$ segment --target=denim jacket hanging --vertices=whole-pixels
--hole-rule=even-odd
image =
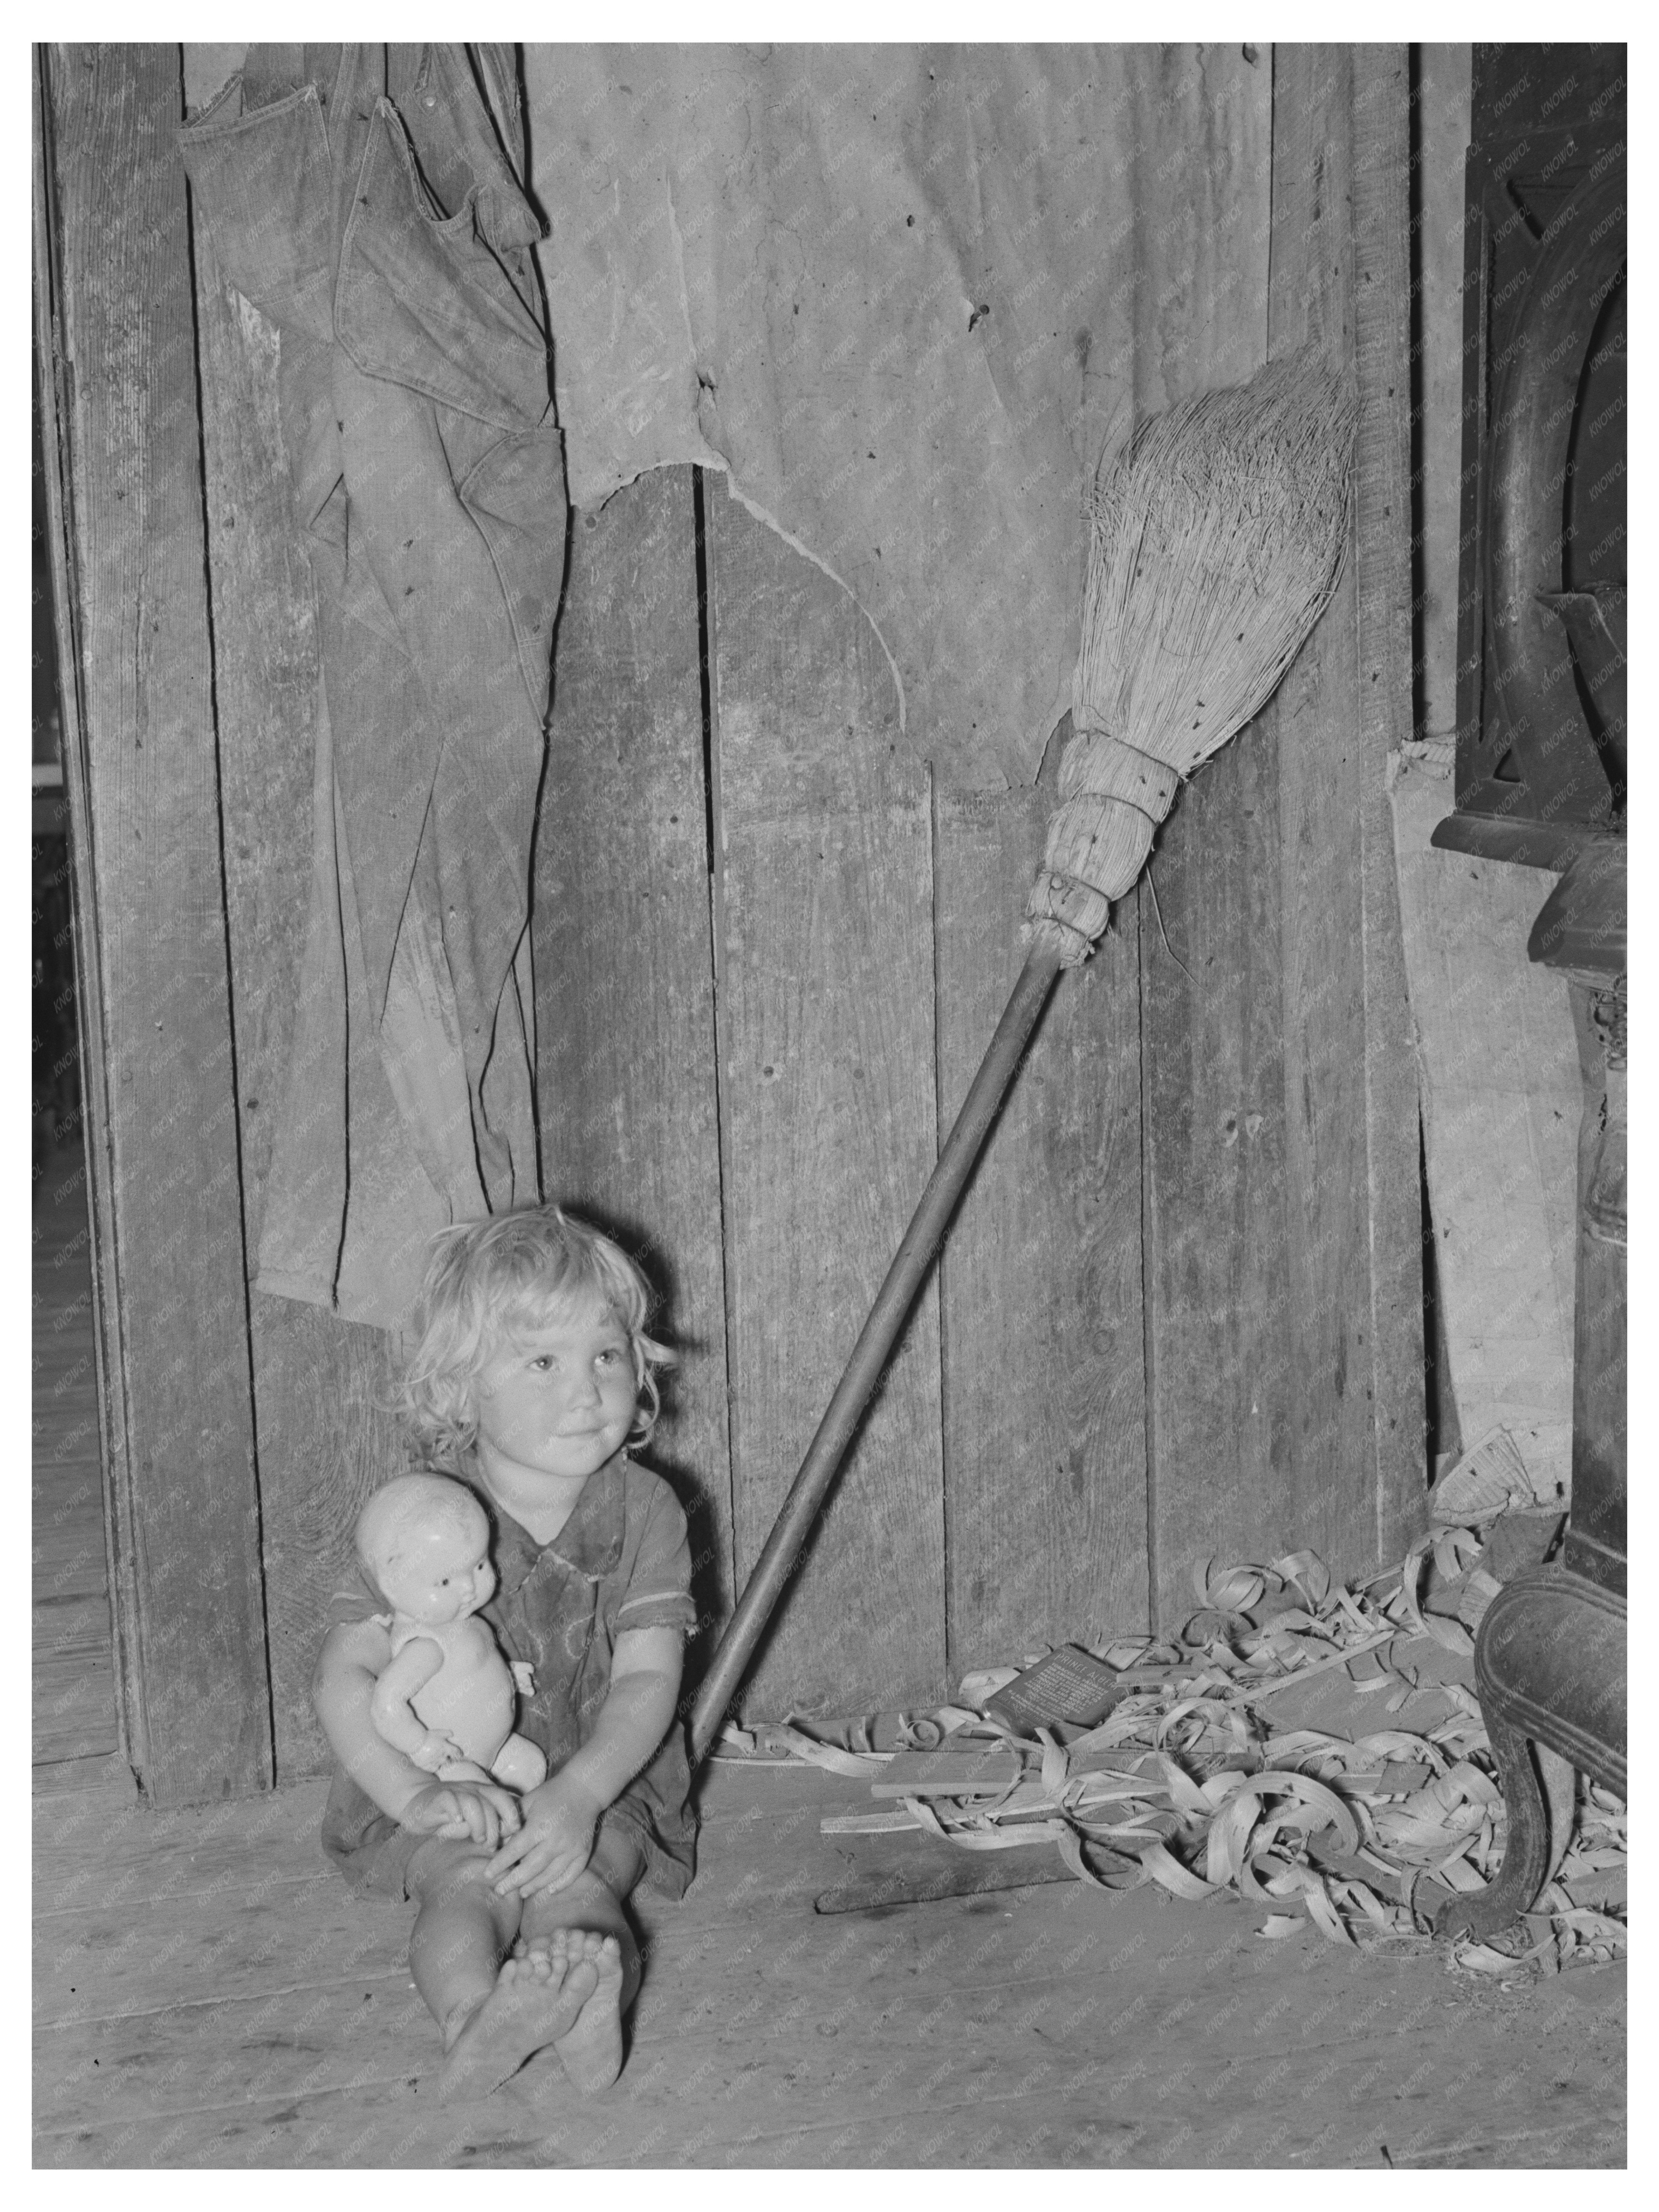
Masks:
[[[279,409],[316,593],[322,678],[316,707],[311,905],[288,1075],[264,1198],[256,1285],[390,1328],[407,1313],[433,1230],[538,1197],[527,874],[567,527],[562,446],[550,401],[549,343],[529,248],[542,228],[522,190],[523,131],[509,47],[252,46],[243,70],[180,135],[196,205],[229,281],[279,331]]]

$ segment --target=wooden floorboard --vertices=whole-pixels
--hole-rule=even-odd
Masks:
[[[110,1642],[107,1599],[102,1589],[96,1592],[67,1592],[35,1602],[33,1613],[33,1650],[37,1656],[85,1655],[91,1656],[107,1656]]]
[[[37,1513],[33,1551],[33,1597],[36,1607],[48,1607],[60,1600],[94,1598],[104,1603],[107,1624],[106,1569],[100,1510],[96,1521],[88,1527],[53,1527]],[[37,1620],[37,1642],[40,1623]]]
[[[106,1569],[103,1481],[100,1462],[90,1255],[82,1149],[76,1141],[52,1152],[36,1183],[32,1220],[32,1760],[52,1794],[102,1785],[118,1745]]]
[[[137,1785],[131,1766],[118,1752],[75,1756],[56,1760],[36,1760],[32,1770],[33,1795],[37,1798],[43,1796],[85,1797],[89,1804],[101,1804],[105,1814],[129,1809],[137,1804]]]
[[[34,1652],[32,1670],[33,1712],[33,1757],[41,1763],[108,1754],[116,1750],[112,1667],[107,1646],[101,1651]]]
[[[861,1802],[860,1785],[811,1770],[720,1765],[705,1774],[699,1876],[683,1905],[642,1905],[647,1970],[623,2081],[589,2102],[542,2070],[489,2100],[445,2108],[432,2095],[438,2042],[405,1972],[408,1908],[355,1900],[317,1856],[319,1785],[198,1811],[61,1820],[68,1799],[36,1804],[36,2162],[44,2166],[907,2166],[1346,2165],[1417,2164],[1609,2165],[1622,2158],[1623,1972],[1581,1972],[1510,1993],[1447,1972],[1432,1952],[1341,1953],[1309,1931],[1266,1944],[1242,1903],[1182,1906],[1149,1888],[1104,1897],[1068,1884],[860,1915],[815,1916],[812,1897],[906,1838],[823,1837],[822,1814]]]

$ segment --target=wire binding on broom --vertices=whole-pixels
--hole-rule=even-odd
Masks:
[[[1116,451],[1103,456],[1093,494],[1081,647],[1074,681],[1073,721],[1042,865],[1028,902],[1026,935],[1073,966],[1085,957],[1106,927],[1111,905],[1135,883],[1180,782],[1262,708],[1334,595],[1348,537],[1354,398],[1317,355],[1304,352],[1269,364],[1243,386],[1201,394],[1141,422]]]

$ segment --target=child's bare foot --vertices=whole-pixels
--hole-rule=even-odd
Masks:
[[[623,2057],[620,2004],[623,1979],[620,1948],[615,1936],[574,1929],[568,1931],[568,1969],[564,1984],[566,1994],[583,1991],[580,2013],[572,2027],[554,2038],[555,2047],[571,2082],[587,2094],[608,2087],[620,2074]]]
[[[573,1988],[562,1948],[557,1954],[539,1948],[503,1961],[494,1989],[467,2014],[446,2023],[447,2054],[439,2078],[439,2094],[445,2099],[486,2095],[511,2077],[533,2054],[572,2033],[592,1992],[585,1978]]]

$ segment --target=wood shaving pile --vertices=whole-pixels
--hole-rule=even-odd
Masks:
[[[1468,1626],[1425,1605],[1482,1606],[1481,1536],[1474,1528],[1443,1528],[1418,1541],[1399,1568],[1357,1588],[1334,1583],[1321,1559],[1304,1550],[1264,1565],[1211,1564],[1193,1576],[1200,1603],[1176,1644],[1130,1638],[1094,1647],[1095,1656],[1132,1675],[1133,1686],[1101,1724],[1066,1740],[1044,1726],[1024,1735],[982,1707],[1020,1668],[1007,1665],[965,1677],[960,1703],[890,1718],[884,1731],[899,1749],[875,1751],[871,1722],[852,1721],[835,1743],[796,1724],[725,1729],[730,1753],[807,1760],[839,1774],[880,1780],[896,1754],[1004,1741],[1009,1748],[1008,1778],[994,1796],[902,1795],[890,1809],[825,1817],[823,1831],[840,1834],[921,1829],[956,1847],[981,1852],[1052,1842],[1076,1878],[1105,1889],[1154,1882],[1193,1902],[1230,1891],[1267,1911],[1259,1935],[1282,1939],[1311,1920],[1330,1942],[1362,1948],[1424,1942],[1444,1893],[1482,1888],[1501,1863],[1506,1819],[1478,1700],[1461,1684],[1419,1680],[1408,1654],[1425,1638],[1466,1659],[1474,1650]],[[1530,1941],[1515,1951],[1464,1937],[1451,1945],[1451,1964],[1506,1978],[1606,1962],[1626,1954],[1626,1813],[1623,1802],[1578,1774],[1573,1836],[1559,1869],[1523,1923]],[[1358,1737],[1273,1727],[1272,1698],[1312,1674],[1365,1661],[1351,1689],[1376,1700],[1382,1722],[1430,1690],[1454,1709],[1425,1734],[1389,1723]]]

